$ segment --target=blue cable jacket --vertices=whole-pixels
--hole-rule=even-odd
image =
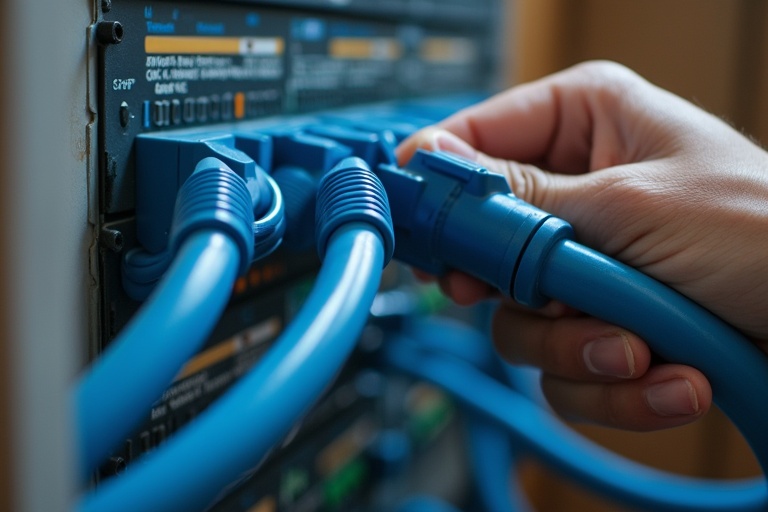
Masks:
[[[706,375],[712,386],[714,400],[742,432],[761,465],[764,473],[768,474],[768,357],[738,332],[704,309],[673,290],[636,270],[572,241],[561,241],[549,253],[540,272],[539,290],[546,296],[561,301],[586,313],[629,329],[647,341],[655,353],[670,362],[678,362],[696,367]]]
[[[154,452],[150,452],[122,475],[106,482],[81,502],[79,508],[81,512],[190,511],[204,510],[226,486],[255,467],[286,434],[327,387],[354,347],[367,318],[382,272],[384,247],[379,234],[366,224],[352,223],[339,228],[332,236],[314,288],[300,312],[257,366],[192,423]]]
[[[205,230],[191,235],[181,247],[172,265],[149,300],[89,371],[80,379],[74,396],[77,416],[77,439],[80,450],[80,476],[84,479],[133,431],[146,416],[152,404],[169,385],[185,361],[199,349],[215,324],[228,301],[240,262],[240,253],[237,245],[228,237],[215,231]]]
[[[748,512],[765,511],[768,507],[768,488],[762,479],[725,482],[690,478],[651,469],[623,458],[583,438],[552,417],[548,412],[465,363],[435,352],[419,349],[417,340],[400,337],[389,340],[385,349],[387,361],[396,368],[434,383],[451,393],[469,407],[506,427],[515,438],[528,447],[545,463],[587,488],[623,503],[627,503],[645,510],[682,512],[723,511]]]
[[[414,496],[401,503],[395,512],[461,512],[452,505],[439,499],[429,496]]]
[[[463,411],[465,420],[469,457],[472,467],[471,473],[477,495],[479,510],[490,512],[528,512],[530,508],[516,478],[516,458],[515,446],[506,430],[496,423],[465,407]],[[423,318],[409,325],[407,331],[409,337],[417,340],[421,348],[437,352],[444,357],[453,357],[487,374],[498,373],[503,379],[507,376],[487,337],[475,329],[462,322],[443,317]]]
[[[527,512],[531,510],[527,502],[517,474],[517,464],[520,453],[515,451],[509,435],[501,425],[474,411],[467,413],[467,435],[470,449],[469,456],[472,463],[472,476],[482,510],[489,512]]]

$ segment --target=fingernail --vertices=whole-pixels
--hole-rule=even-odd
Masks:
[[[439,130],[434,133],[432,140],[432,144],[433,150],[439,150],[446,151],[465,158],[474,159],[477,153],[475,149],[457,136],[445,130]]]
[[[649,406],[660,416],[684,416],[696,414],[699,410],[699,404],[696,392],[691,383],[685,379],[679,378],[673,380],[653,385],[645,390],[645,398]]]
[[[583,349],[583,356],[586,366],[593,374],[623,378],[629,378],[633,376],[635,371],[635,361],[629,342],[625,334],[616,334],[618,335],[598,338],[586,344]]]

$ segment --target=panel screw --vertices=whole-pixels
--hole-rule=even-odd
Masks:
[[[122,233],[118,230],[105,228],[101,230],[100,242],[102,246],[118,254],[124,248],[124,238]]]
[[[96,28],[96,36],[99,43],[105,45],[114,44],[118,44],[122,41],[123,35],[123,28],[122,24],[116,21],[102,21],[97,23]]]
[[[108,12],[111,10],[112,6],[112,1],[110,0],[101,0],[101,6],[102,12]]]

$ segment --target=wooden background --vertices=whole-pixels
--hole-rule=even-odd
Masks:
[[[627,65],[654,82],[729,120],[736,127],[768,144],[768,1],[758,0],[509,0],[509,48],[508,83],[526,81],[588,59],[611,59]]]

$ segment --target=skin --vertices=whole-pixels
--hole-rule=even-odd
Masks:
[[[449,151],[473,160],[505,176],[517,196],[572,223],[580,242],[634,267],[680,291],[736,327],[765,350],[768,345],[768,153],[721,120],[646,81],[626,68],[610,62],[590,62],[508,90],[414,135],[397,148],[400,161],[405,163],[417,148]],[[711,406],[712,392],[706,377],[692,367],[673,364],[653,364],[649,347],[634,334],[554,302],[535,312],[504,299],[495,314],[492,334],[498,352],[509,361],[542,368],[542,388],[552,407],[566,418],[631,430],[650,431],[689,423],[703,416]],[[487,285],[455,270],[439,278],[442,289],[459,304],[468,305],[496,294]]]

